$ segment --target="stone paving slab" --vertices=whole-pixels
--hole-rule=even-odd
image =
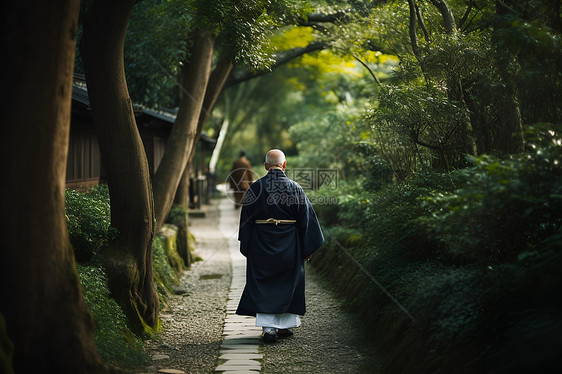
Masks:
[[[258,353],[258,346],[236,345],[232,345],[228,346],[222,346],[220,352],[220,354],[227,354],[233,352],[243,354]]]
[[[216,372],[235,371],[239,372],[240,371],[258,373],[261,371],[261,366],[255,367],[254,369],[256,370],[251,370],[252,368],[251,367],[241,366],[231,365],[226,364],[222,365],[219,365],[215,370]]]
[[[251,332],[245,331],[227,331],[222,335],[226,338],[227,337],[237,337],[252,338],[256,338],[256,342],[259,342],[259,339],[261,335],[261,331],[249,331]]]
[[[247,348],[252,346],[256,346],[256,349],[259,345],[258,344],[258,339],[246,339],[242,341],[241,339],[224,339],[221,345],[221,348],[227,346],[244,346]]]
[[[237,327],[235,327],[231,326],[227,328],[224,329],[223,334],[224,335],[244,335],[248,337],[257,337],[259,338],[262,332],[261,329],[257,329],[242,325]]]
[[[213,373],[218,363],[218,358],[221,353],[221,348],[224,320],[226,313],[225,309],[231,284],[232,264],[228,242],[218,229],[220,201],[214,199],[209,206],[209,213],[206,218],[189,219],[190,231],[195,238],[195,254],[202,260],[193,263],[190,268],[182,273],[177,288],[186,291],[183,295],[172,294],[168,297],[165,309],[161,311],[162,328],[157,338],[146,340],[142,351],[150,358],[166,357],[159,360],[146,360],[130,368],[124,368],[123,372],[127,374],[169,374],[165,371],[178,370],[178,373],[201,374]]]
[[[250,324],[255,325],[255,317],[240,316],[233,313],[231,314],[226,316],[225,320],[228,321],[238,321],[245,322]]]
[[[229,336],[225,336],[224,339],[223,343],[229,344],[254,344],[258,343],[258,339],[251,338],[249,337]]]
[[[252,360],[253,359],[228,359],[230,360],[226,360],[226,361],[222,366],[226,365],[237,366],[239,366],[261,367],[261,366],[260,362]],[[235,355],[236,357],[236,354],[232,354]]]
[[[228,354],[223,354],[218,358],[220,359],[227,360],[242,359],[246,360],[259,359],[263,358],[262,355],[258,354],[252,354],[244,353],[246,354],[236,353],[230,353]]]
[[[230,323],[229,326],[225,327],[224,331],[232,330],[233,331],[258,331],[262,332],[262,329],[245,323]]]

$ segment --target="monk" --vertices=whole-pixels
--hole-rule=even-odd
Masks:
[[[253,183],[247,192],[242,205],[239,230],[240,251],[247,259],[246,284],[237,309],[238,315],[256,316],[256,326],[263,327],[263,342],[274,343],[278,337],[288,337],[293,335],[291,328],[301,326],[300,316],[305,315],[305,260],[310,260],[311,256],[323,243],[324,239],[315,211],[301,186],[287,177],[284,172],[286,167],[286,158],[281,150],[273,149],[266,154],[264,166],[268,173]]]
[[[233,164],[231,171],[229,175],[229,182],[230,186],[233,191],[235,200],[235,208],[239,208],[242,202],[244,195],[252,183],[253,179],[252,166],[249,160],[248,160],[244,151],[241,151],[237,160]]]

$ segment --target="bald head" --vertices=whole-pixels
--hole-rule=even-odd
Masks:
[[[269,151],[268,151],[265,157],[265,166],[266,170],[269,170],[269,168],[274,167],[278,167],[284,169],[285,167],[286,160],[285,155],[281,150],[277,149],[273,149]]]

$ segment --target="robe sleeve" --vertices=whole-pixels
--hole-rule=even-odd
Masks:
[[[303,251],[303,258],[306,258],[313,254],[324,242],[324,237],[317,217],[312,205],[303,190],[299,187],[300,199],[301,203],[299,207],[299,215],[297,222],[299,229],[300,240],[301,240]]]
[[[247,257],[251,240],[251,234],[254,229],[255,223],[255,216],[256,206],[255,202],[250,202],[253,196],[255,196],[255,191],[257,184],[253,184],[247,192],[241,208],[240,221],[239,228],[238,239],[240,243],[240,250],[241,254]]]

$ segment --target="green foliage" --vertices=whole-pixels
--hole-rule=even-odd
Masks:
[[[274,62],[270,40],[275,30],[284,24],[291,22],[310,8],[305,2],[257,0],[239,2],[198,0],[142,1],[135,5],[126,34],[125,65],[129,89],[135,102],[152,107],[175,107],[177,103],[178,83],[176,79],[182,66],[190,61],[194,34],[200,30],[214,32],[217,36],[215,49],[221,57],[233,62],[237,65],[244,65],[251,70],[269,69]]]
[[[69,237],[74,248],[76,259],[81,262],[87,262],[96,255],[112,240],[117,237],[119,231],[110,225],[110,204],[109,193],[107,185],[100,185],[92,188],[91,192],[85,193],[67,189],[65,192],[65,207]]]
[[[560,181],[550,169],[558,163],[544,163],[543,156],[522,161],[482,158],[478,167],[446,174],[427,171],[400,183],[388,185],[377,191],[366,192],[344,185],[336,206],[316,206],[327,241],[311,264],[330,280],[352,310],[358,312],[381,353],[387,355],[381,372],[412,371],[432,373],[439,368],[451,372],[483,372],[485,367],[508,365],[509,360],[517,357],[516,361],[537,360],[536,365],[548,368],[555,356],[542,355],[541,351],[556,343],[562,321],[553,315],[559,306],[556,296],[562,286],[559,277],[561,232]],[[465,204],[468,214],[456,209],[445,217],[442,205],[427,200],[449,199],[452,195],[455,202]],[[519,229],[532,239],[519,244],[516,253],[508,236],[520,237]],[[492,259],[484,248],[490,248],[492,243],[510,256]],[[438,224],[451,227],[446,238],[434,236]],[[477,200],[497,201],[485,210],[471,200],[478,194]],[[462,254],[452,254],[458,241],[466,238]],[[487,186],[489,195],[483,196],[477,186]],[[518,181],[506,184],[500,182],[507,176]],[[504,346],[506,334],[515,343]],[[534,349],[533,341],[539,341],[541,349]],[[501,196],[493,191],[505,189]],[[535,210],[523,215],[530,206]],[[479,213],[483,215],[474,219],[470,216]],[[383,287],[394,299],[390,298],[379,285]],[[402,307],[415,319],[410,319]]]
[[[333,111],[325,113],[317,118],[309,118],[290,127],[289,132],[291,136],[298,144],[299,156],[290,160],[289,168],[304,168],[313,166],[317,168],[338,168],[339,178],[345,179],[357,169],[361,167],[361,160],[357,153],[350,144],[354,143],[356,135],[350,131],[350,125],[346,120],[353,111],[353,107],[343,104],[336,107]]]
[[[548,20],[539,16],[535,19],[526,20],[518,19],[512,20],[507,27],[497,30],[498,38],[506,48],[516,55],[520,65],[516,79],[520,97],[522,98],[521,105],[522,116],[527,123],[545,122],[560,123],[562,116],[562,108],[559,104],[562,100],[562,39],[560,33],[560,27],[548,27],[544,22]]]
[[[524,252],[544,250],[543,241],[560,232],[562,225],[562,181],[559,161],[561,154],[558,146],[557,149],[537,148],[535,153],[503,160],[486,155],[476,159],[476,167],[462,172],[467,176],[467,182],[463,187],[451,193],[435,193],[422,199],[433,214],[420,217],[418,221],[423,223],[429,232],[433,234],[446,248],[448,255],[470,262],[491,263],[513,261]]]
[[[134,6],[126,33],[124,61],[128,87],[134,102],[156,108],[168,107],[169,108],[177,106],[177,85],[176,78],[180,70],[182,60],[187,52],[189,29],[184,26],[192,19],[180,9],[171,9],[167,12],[161,10],[162,0],[149,0],[139,2]]]
[[[502,159],[488,155],[469,159],[471,167],[444,173],[429,169],[414,173],[400,182],[376,184],[366,175],[338,184],[336,205],[315,205],[327,242],[311,263],[333,283],[351,309],[358,312],[378,347],[387,356],[381,372],[411,371],[434,372],[438,369],[450,372],[481,372],[491,368],[508,367],[514,356],[521,366],[527,360],[536,360],[536,364],[548,369],[557,355],[547,347],[557,344],[562,322],[555,314],[559,304],[555,296],[562,287],[558,274],[561,262],[562,216],[561,179],[562,141],[554,124],[539,124],[527,133],[527,153]],[[335,193],[321,189],[309,195],[314,197]],[[369,160],[373,155],[369,146],[362,156]],[[509,336],[512,343],[506,345],[501,336]],[[533,347],[538,340],[540,348]]]
[[[439,168],[446,169],[458,164],[460,159],[459,155],[467,151],[466,138],[466,127],[468,119],[467,109],[460,103],[450,100],[444,87],[434,88],[427,86],[393,86],[387,85],[380,91],[377,109],[366,115],[367,129],[373,142],[380,145],[381,152],[396,171],[397,177],[402,178],[424,166],[434,165]]]
[[[168,216],[167,221],[173,224],[180,223],[185,223],[186,221],[186,216],[187,212],[185,208],[176,205],[172,207]]]
[[[101,355],[107,362],[123,367],[132,366],[146,359],[140,352],[142,343],[137,336],[132,333],[128,327],[126,318],[115,300],[111,298],[107,285],[106,276],[100,264],[103,253],[102,249],[106,247],[109,242],[115,238],[117,233],[110,226],[110,209],[109,192],[106,185],[93,187],[90,192],[81,192],[70,190],[66,190],[66,206],[69,234],[77,257],[81,262],[77,266],[87,304],[96,321],[98,327],[95,332],[96,344]],[[166,298],[170,293],[171,287],[177,283],[177,275],[171,267],[164,247],[163,238],[155,237],[152,244],[154,281],[162,305],[166,305]]]
[[[283,9],[283,1],[274,2],[261,0],[238,2],[191,0],[173,0],[165,3],[159,8],[166,17],[180,14],[185,21],[180,25],[182,29],[191,31],[198,30],[212,30],[218,35],[218,42],[222,51],[226,56],[230,56],[238,63],[244,63],[252,69],[267,67],[271,65],[272,61],[271,56],[264,51],[264,47],[268,44],[271,32],[277,25],[278,19],[275,13],[275,8]]]
[[[455,33],[446,34],[441,27],[443,20],[436,7],[429,3],[416,3],[421,11],[416,28],[417,51],[413,53],[412,41],[409,35],[409,11],[407,3],[386,2],[370,14],[371,32],[370,45],[376,45],[379,50],[395,50],[400,57],[400,65],[395,71],[393,85],[385,85],[374,94],[371,106],[358,126],[364,139],[374,145],[400,180],[428,166],[448,170],[466,166],[464,155],[489,154],[501,155],[513,151],[511,139],[522,125],[543,122],[559,123],[561,90],[560,59],[561,48],[559,28],[552,26],[559,23],[559,14],[549,1],[525,1],[511,4],[501,11],[490,1],[485,1],[472,8]],[[462,14],[466,9],[464,2],[448,1],[454,14]],[[520,124],[511,114],[520,110],[525,121]],[[428,33],[421,32],[422,19]],[[368,49],[369,42],[362,47]]]
[[[141,362],[147,362],[147,358],[141,353],[142,341],[128,328],[126,318],[121,309],[118,305],[115,300],[111,298],[107,283],[106,276],[100,266],[94,263],[90,263],[86,265],[77,264],[77,269],[81,282],[83,292],[88,308],[94,317],[96,324],[96,329],[94,333],[97,348],[104,361],[112,365],[119,366],[125,368],[131,366],[137,365]]]
[[[561,94],[559,9],[553,1],[481,1],[460,21],[468,2],[448,0],[459,28],[449,35],[443,29],[443,17],[432,2],[416,2],[428,33],[424,33],[418,18],[416,31],[417,53],[413,53],[407,2],[372,2],[352,1],[344,19],[322,28],[330,53],[317,53],[327,61],[314,61],[311,55],[283,68],[285,77],[294,88],[287,114],[298,154],[289,158],[289,167],[335,167],[341,172],[337,191],[321,189],[308,195],[316,200],[335,195],[338,204],[315,204],[315,208],[322,222],[326,243],[311,264],[328,277],[353,311],[359,311],[367,329],[387,359],[382,372],[508,372],[529,360],[546,368],[560,350],[547,348],[560,342],[559,292],[561,285],[558,275],[561,259],[562,228],[560,110]],[[360,78],[352,80],[353,70],[342,67],[332,76],[327,62],[337,55],[367,56],[369,51],[391,52],[401,59],[392,76],[379,86]],[[526,141],[524,153],[509,143],[520,142],[521,128]],[[290,32],[300,39],[315,34],[309,29]],[[549,353],[534,348],[536,341]],[[365,96],[372,96],[371,103],[364,105]],[[400,305],[414,317],[411,321]],[[378,287],[383,286],[395,300]],[[514,344],[502,340],[506,335]]]

